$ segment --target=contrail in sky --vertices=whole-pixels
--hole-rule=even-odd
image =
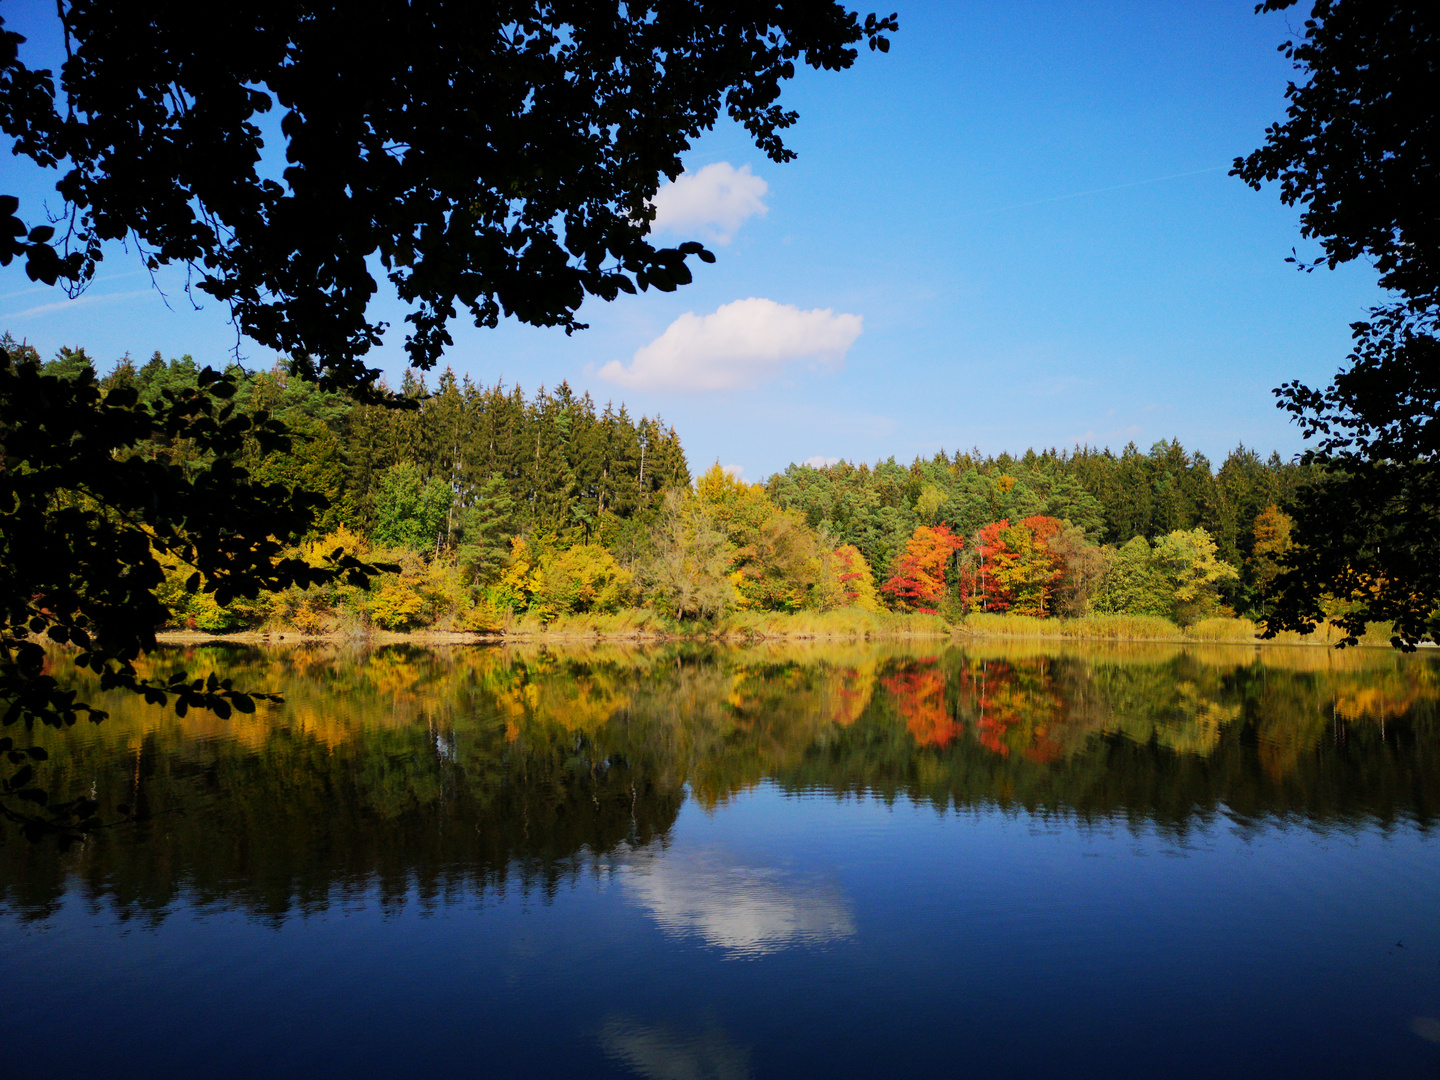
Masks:
[[[1021,203],[1008,205],[992,209],[987,213],[993,213],[1078,198],[1091,195],[1110,192],[1176,179],[1194,176],[1230,168],[1227,164],[1158,177],[1062,195]]]

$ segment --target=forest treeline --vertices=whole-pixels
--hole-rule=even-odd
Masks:
[[[241,464],[259,481],[323,495],[328,504],[311,535],[287,538],[296,554],[316,564],[340,551],[397,568],[366,590],[339,584],[217,604],[180,558],[158,551],[167,578],[160,591],[178,626],[217,631],[276,624],[312,633],[364,628],[496,629],[516,620],[638,611],[666,621],[716,620],[740,611],[928,612],[956,619],[974,610],[1044,617],[1104,614],[1162,616],[1184,625],[1216,615],[1261,616],[1290,540],[1287,509],[1309,477],[1304,468],[1239,446],[1218,466],[1171,440],[1139,448],[1029,451],[1022,456],[943,452],[911,463],[793,465],[762,484],[748,484],[715,466],[694,478],[674,427],[561,386],[527,395],[520,387],[484,386],[446,370],[434,385],[408,372],[397,391],[406,408],[361,403],[287,375],[280,366],[260,373],[233,366],[236,408],[279,418],[293,433],[288,451],[244,450]],[[125,359],[99,380],[104,392],[130,387],[145,403],[194,387],[200,368],[190,356],[167,360],[157,353],[143,365]],[[50,361],[19,348],[47,374],[74,377],[94,364],[81,349],[63,349]],[[140,450],[197,472],[213,464],[184,442],[152,443]]]

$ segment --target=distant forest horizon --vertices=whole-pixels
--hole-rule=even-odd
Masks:
[[[390,630],[445,623],[482,629],[525,614],[540,617],[645,607],[677,619],[720,617],[726,610],[823,611],[844,607],[963,616],[972,611],[1035,615],[1135,614],[1163,616],[1184,625],[1212,615],[1265,617],[1269,592],[1290,542],[1290,513],[1312,469],[1238,445],[1218,466],[1173,438],[1140,448],[1029,449],[1022,453],[939,452],[910,461],[795,463],[757,483],[736,477],[717,463],[697,478],[674,426],[571,390],[479,384],[446,368],[433,384],[409,371],[398,389],[401,406],[361,403],[275,368],[257,372],[231,364],[237,410],[272,415],[293,433],[288,450],[266,453],[251,445],[238,460],[255,481],[324,496],[310,534],[286,539],[311,558],[338,548],[400,563],[399,578],[366,595],[337,592],[322,604],[300,589],[272,610],[237,601],[221,608],[204,592],[180,587],[189,570],[168,562],[164,600],[178,623],[213,630],[295,619],[317,630],[340,619],[342,610]],[[95,379],[103,396],[123,388],[144,406],[174,398],[196,387],[201,369],[191,356],[120,362],[102,377],[83,349],[65,348],[48,360],[10,340],[6,345],[50,377]],[[211,464],[194,446],[162,439],[138,451],[196,474]]]
[[[950,454],[942,441],[930,456],[918,450],[912,461],[944,458],[948,460],[991,461],[1003,467],[1016,462],[1029,463],[1040,456],[1053,459],[1090,454],[1106,454],[1117,457],[1141,453],[1140,444],[1132,437],[1116,452],[1110,440],[1082,438],[1054,441],[1046,448],[1029,447],[1022,451],[1006,448],[996,452],[985,451],[976,443]],[[6,346],[31,356],[48,373],[77,370],[76,365],[88,364],[102,383],[127,367],[136,372],[160,364],[197,371],[206,366],[188,353],[167,360],[158,349],[144,364],[138,364],[130,352],[126,352],[105,372],[83,347],[62,347],[50,361],[42,360],[32,345],[7,331],[0,335]],[[834,457],[817,455],[790,462],[764,479],[739,476],[749,482],[765,484],[792,468],[870,467],[896,463],[900,455],[894,453],[873,462],[844,454]],[[505,393],[526,393],[523,381],[498,377],[493,384],[465,373],[457,373],[448,363],[438,375]],[[1270,468],[1297,463],[1302,451],[1283,458],[1277,449],[1267,453],[1241,439],[1228,454],[1259,455]],[[248,380],[262,374],[282,372],[287,361],[279,356],[269,367],[232,359],[217,370],[243,373]],[[401,393],[408,386],[420,394],[438,392],[427,387],[431,373],[410,368],[401,377]],[[1165,446],[1184,446],[1178,436],[1154,440],[1146,454],[1153,454]],[[1210,463],[1210,457],[1199,449],[1184,451],[1198,462]],[[554,393],[575,392],[567,378],[554,385]],[[731,472],[735,468],[724,461],[725,455],[715,455],[714,463]],[[595,404],[600,399],[587,389],[578,396]],[[536,384],[535,395],[547,393],[546,383]],[[391,391],[389,380],[382,376],[377,384]],[[613,407],[616,399],[609,395],[604,406]]]

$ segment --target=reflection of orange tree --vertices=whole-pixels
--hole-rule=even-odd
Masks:
[[[947,592],[946,569],[954,553],[963,546],[963,538],[952,535],[944,524],[931,527],[921,525],[916,528],[892,566],[892,576],[880,587],[904,610],[934,614]]]
[[[921,658],[882,680],[882,684],[895,696],[899,710],[906,722],[906,726],[918,746],[946,747],[959,733],[962,728],[946,707],[945,675],[933,657]]]

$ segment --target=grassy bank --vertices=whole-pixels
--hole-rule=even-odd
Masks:
[[[645,609],[632,609],[611,614],[562,616],[546,622],[531,618],[520,618],[504,627],[504,637],[525,640],[548,638],[649,638],[742,641],[777,639],[833,639],[837,640],[950,636],[954,629],[939,616],[868,612],[855,607],[822,612],[739,611],[707,623],[680,623]]]
[[[162,642],[179,643],[226,641],[251,643],[314,641],[433,645],[509,642],[603,642],[718,641],[738,644],[756,641],[812,640],[823,641],[898,640],[925,638],[1061,640],[1081,641],[1335,645],[1342,634],[1333,626],[1326,624],[1308,636],[1285,632],[1269,642],[1262,641],[1258,624],[1243,618],[1210,618],[1184,628],[1161,616],[1097,615],[1069,619],[974,613],[953,626],[937,615],[871,613],[854,607],[824,612],[739,611],[712,622],[679,622],[651,610],[635,608],[612,613],[566,615],[546,621],[527,616],[507,620],[492,631],[477,632],[432,628],[397,633],[359,624],[324,633],[307,633],[289,625],[271,625],[243,632],[168,631],[159,635]],[[1388,647],[1391,628],[1377,623],[1370,626],[1361,644]]]
[[[304,632],[291,625],[270,625],[249,631],[218,633],[175,629],[159,634],[161,642],[180,643],[227,641],[250,643],[304,641],[363,641],[371,643],[459,644],[503,641],[614,641],[717,640],[731,642],[782,639],[848,640],[950,637],[954,628],[938,616],[867,612],[854,607],[826,612],[736,612],[711,623],[679,622],[647,609],[634,608],[612,613],[564,615],[547,621],[527,616],[507,620],[493,631],[480,633],[435,629],[395,632],[357,625],[327,632]]]
[[[962,635],[980,637],[1084,639],[1088,640],[1333,645],[1343,636],[1334,625],[1324,624],[1307,636],[1287,631],[1268,641],[1261,638],[1259,625],[1247,619],[1218,617],[1202,620],[1184,628],[1163,617],[1128,615],[1093,615],[1072,619],[1043,619],[1025,616],[977,613],[966,616],[957,629]],[[1361,640],[1361,644],[1389,646],[1391,629],[1387,624],[1371,623]]]
[[[755,611],[739,612],[725,618],[716,628],[716,636],[731,639],[805,638],[826,639],[949,637],[954,628],[937,615],[885,613],[872,613],[856,608],[845,608],[826,612],[802,612],[792,613]]]

